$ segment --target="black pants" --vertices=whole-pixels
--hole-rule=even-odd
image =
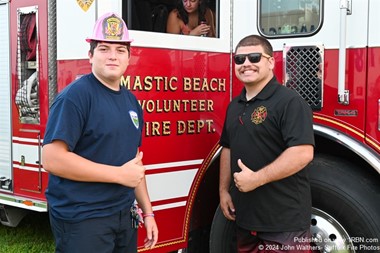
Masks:
[[[128,209],[107,217],[95,218],[88,219],[83,221],[74,223],[63,221],[52,216],[50,211],[50,222],[52,231],[55,238],[56,253],[84,253],[91,252],[114,253],[137,253],[137,229],[132,228],[130,210]]]

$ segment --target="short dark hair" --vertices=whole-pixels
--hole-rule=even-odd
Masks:
[[[89,51],[92,56],[94,52],[94,50],[101,41],[92,40],[90,43],[90,47]],[[130,56],[130,42],[106,42],[109,43],[116,43],[121,44],[126,46],[129,54]]]
[[[257,35],[249,35],[240,40],[240,41],[237,45],[235,50],[235,54],[238,48],[248,46],[257,46],[259,45],[263,47],[265,53],[271,56],[273,56],[273,48],[269,41],[265,38],[261,36]]]

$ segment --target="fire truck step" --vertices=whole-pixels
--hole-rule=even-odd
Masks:
[[[13,206],[0,205],[0,220],[1,224],[12,227],[16,227],[25,216],[28,212],[29,211],[21,208],[11,207]]]

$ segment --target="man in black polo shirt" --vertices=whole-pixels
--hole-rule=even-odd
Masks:
[[[272,46],[265,38],[253,34],[242,39],[237,45],[234,58],[235,64],[235,73],[238,79],[244,84],[244,88],[239,96],[233,99],[228,108],[220,143],[222,147],[220,169],[220,206],[226,218],[230,220],[236,220],[238,252],[263,252],[271,250],[275,252],[310,252],[310,237],[311,197],[308,173],[305,167],[313,160],[314,140],[312,121],[312,111],[306,102],[295,92],[278,83],[273,73],[275,63]]]

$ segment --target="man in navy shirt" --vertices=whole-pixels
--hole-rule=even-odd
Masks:
[[[143,219],[147,234],[145,246],[150,249],[157,243],[158,231],[146,186],[145,171],[142,161],[142,152],[138,151],[141,144],[143,121],[142,109],[132,93],[120,85],[120,80],[129,63],[131,39],[124,21],[115,13],[107,13],[97,20],[92,36],[85,40],[90,43],[89,57],[92,68],[92,73],[85,75],[68,85],[57,97],[51,107],[44,140],[43,153],[43,165],[45,170],[49,172],[49,181],[46,193],[52,230],[55,238],[56,252],[78,253],[91,252],[137,252],[137,230],[139,219],[135,205],[136,199],[143,212],[140,223]]]
[[[234,58],[236,76],[244,85],[241,94],[232,100],[227,110],[224,126],[220,141],[222,147],[220,171],[220,205],[224,215],[227,219],[236,221],[237,229],[237,240],[238,252],[263,252],[270,250],[274,252],[310,252],[310,239],[311,195],[307,169],[305,167],[313,160],[314,140],[312,121],[312,111],[306,102],[295,92],[278,83],[273,73],[275,63],[272,46],[265,38],[253,34],[242,39],[237,45]]]

